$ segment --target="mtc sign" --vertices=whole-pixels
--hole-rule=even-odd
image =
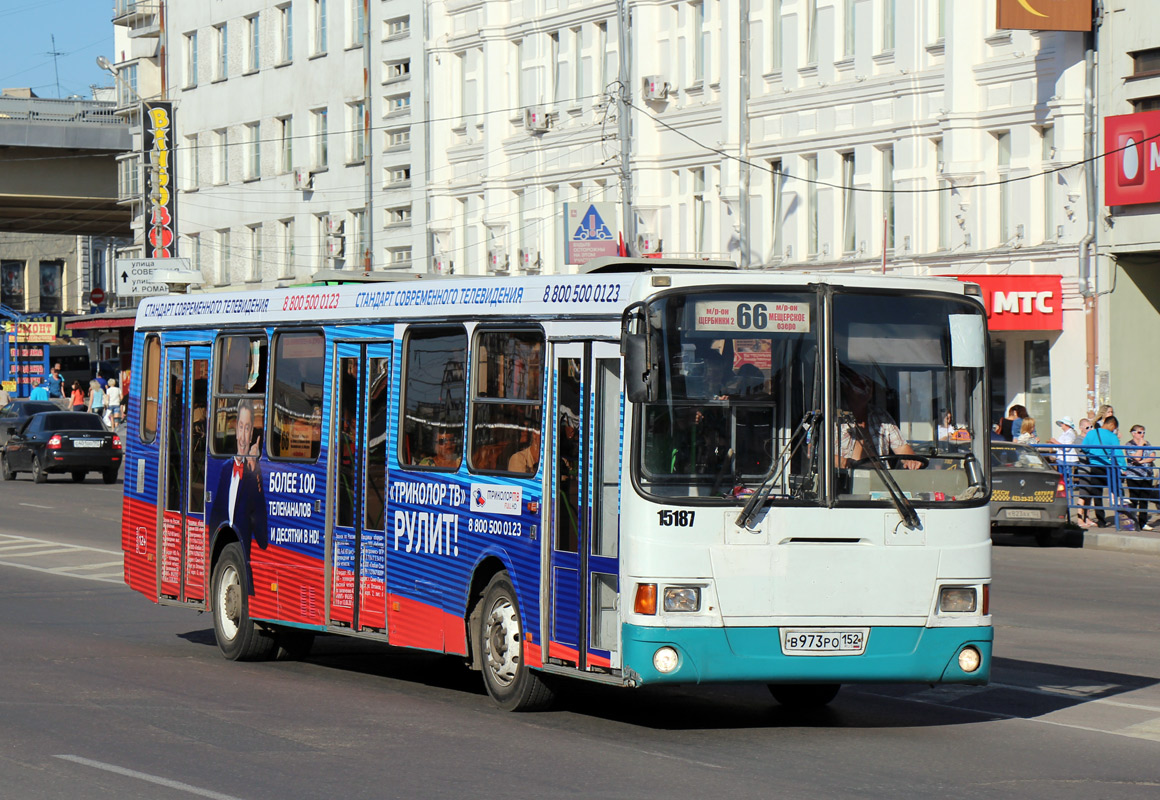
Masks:
[[[1105,205],[1119,206],[1160,202],[1160,110],[1105,118],[1104,150],[1109,154],[1105,159]]]
[[[1062,330],[1061,295],[1061,276],[973,276],[957,276],[961,281],[978,283],[982,290],[982,298],[988,317],[988,328],[992,331],[1055,331]]]

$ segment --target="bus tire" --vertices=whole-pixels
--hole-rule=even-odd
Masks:
[[[522,653],[524,636],[516,595],[507,571],[501,571],[492,578],[483,594],[483,603],[476,645],[479,649],[484,683],[488,694],[501,709],[507,711],[532,711],[547,708],[554,699],[554,692],[542,676],[526,666]]]
[[[241,545],[232,541],[223,550],[213,570],[211,583],[212,591],[214,634],[220,650],[227,659],[237,661],[251,661],[268,659],[272,654],[275,646],[274,636],[251,619],[248,612],[248,596],[246,592],[246,566]]]
[[[781,706],[793,711],[815,709],[823,707],[830,703],[836,696],[841,688],[841,684],[769,684],[769,689],[774,698]]]

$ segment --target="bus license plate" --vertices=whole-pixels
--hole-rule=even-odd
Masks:
[[[819,628],[821,629],[784,629],[782,636],[782,649],[784,655],[859,655],[865,652],[868,629]]]
[[[101,448],[103,443],[102,440],[92,439],[78,439],[73,441],[73,448]]]
[[[1042,519],[1042,511],[1037,509],[1008,509],[1006,513],[1007,518],[1014,519]]]

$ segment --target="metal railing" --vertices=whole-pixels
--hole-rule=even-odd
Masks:
[[[1160,490],[1157,485],[1160,469],[1160,446],[1139,447],[1134,445],[1098,446],[1040,444],[1032,445],[1056,467],[1064,482],[1070,519],[1074,509],[1092,522],[1102,518],[1114,525],[1116,531],[1138,529],[1140,517],[1160,523]],[[1155,456],[1157,461],[1142,467],[1127,463],[1130,459]]]
[[[34,122],[50,124],[77,123],[103,125],[123,125],[128,124],[115,114],[115,103],[102,101],[67,99],[0,97],[0,122],[11,120],[23,122]]]

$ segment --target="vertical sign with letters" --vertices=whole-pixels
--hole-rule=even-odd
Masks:
[[[144,156],[145,160],[144,181],[146,205],[145,259],[176,258],[176,206],[177,202],[176,163],[171,150],[174,139],[173,106],[168,102],[152,102],[143,105],[142,116],[144,123]]]

